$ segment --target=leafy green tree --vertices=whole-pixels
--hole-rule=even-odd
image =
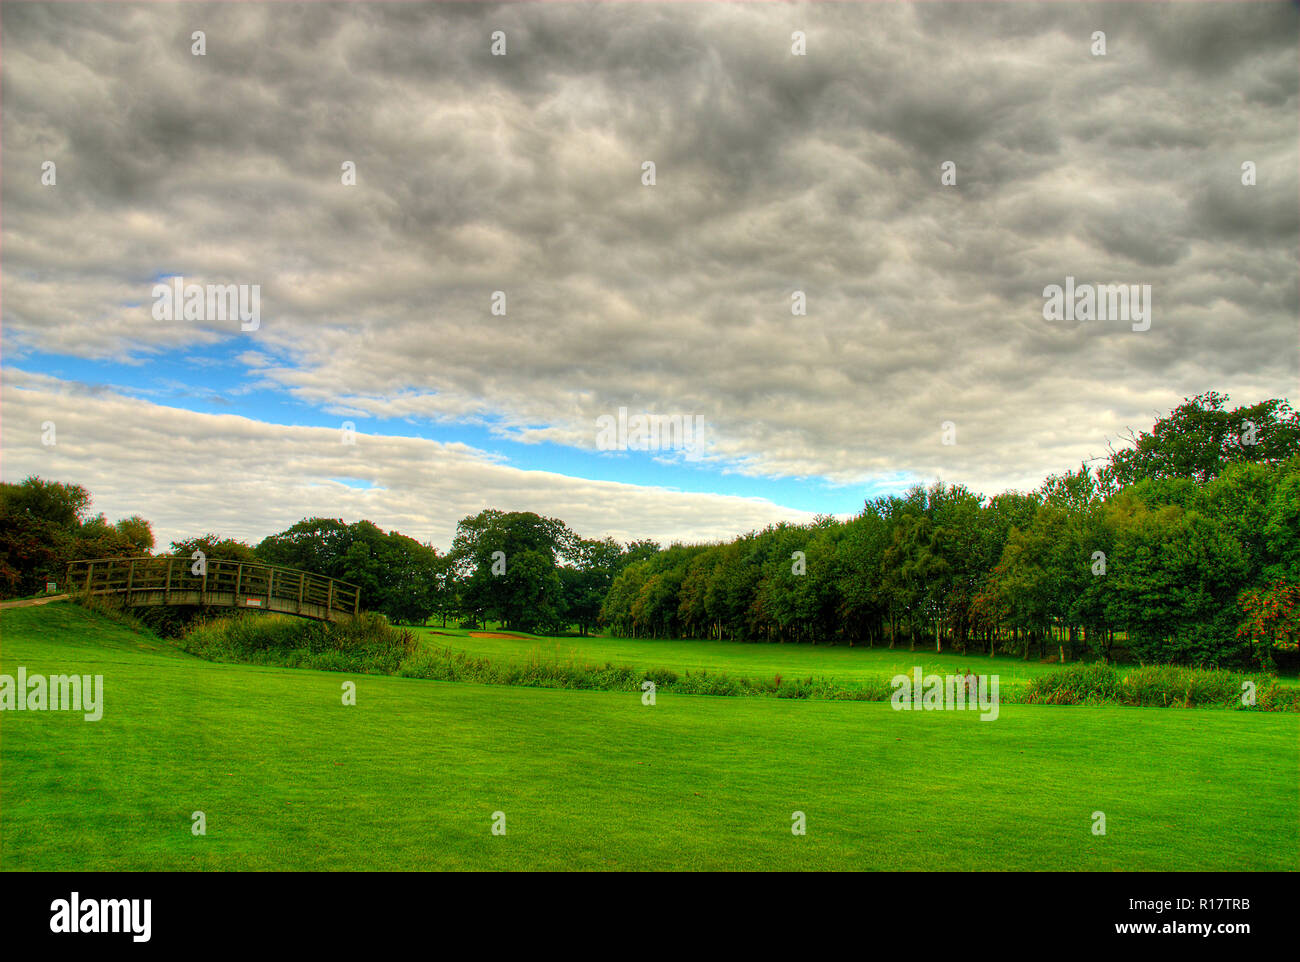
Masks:
[[[102,514],[90,516],[91,495],[80,485],[47,481],[32,475],[17,484],[0,484],[0,595],[7,596],[35,594],[48,582],[61,583],[68,564],[77,560],[138,555],[153,547],[152,532],[148,523],[138,516],[110,525]]]
[[[68,530],[76,529],[86,520],[92,501],[90,493],[83,486],[65,483],[45,481],[37,476],[30,476],[17,484],[0,484],[0,508],[7,516],[36,520]]]
[[[490,509],[459,522],[451,554],[462,584],[462,604],[472,619],[489,617],[517,630],[558,627],[564,623],[564,589],[558,569],[558,557],[564,549],[574,550],[575,537],[562,522],[527,512],[506,512]]]
[[[564,621],[578,625],[579,633],[585,636],[600,619],[601,606],[612,585],[616,573],[620,570],[623,551],[612,538],[596,541],[578,538],[574,540],[568,549],[572,560],[559,568],[563,599],[562,606]]]
[[[380,612],[396,623],[423,624],[436,612],[449,613],[447,565],[435,548],[395,531],[386,532],[369,520],[347,523],[340,519],[314,518],[302,520],[284,531],[264,538],[256,548],[256,557],[266,563],[297,568],[345,581],[360,587],[362,607]]]
[[[1243,617],[1237,631],[1237,638],[1250,646],[1255,662],[1266,669],[1276,668],[1276,658],[1285,652],[1293,658],[1300,649],[1300,582],[1279,580],[1262,587],[1253,587],[1243,592],[1240,601]]]
[[[615,578],[601,608],[601,621],[610,626],[615,635],[623,637],[638,637],[637,626],[633,616],[633,606],[650,572],[651,561],[647,559],[633,562],[625,566]]]
[[[249,545],[242,541],[222,537],[211,532],[197,537],[171,542],[171,555],[190,558],[195,551],[202,551],[208,561],[221,560],[248,563],[257,563],[262,560]]]
[[[838,615],[850,638],[864,638],[873,643],[883,638],[888,609],[888,600],[882,588],[881,573],[885,549],[889,545],[890,531],[880,502],[867,502],[862,513],[844,525],[841,537],[836,544],[839,609]]]
[[[1236,598],[1245,586],[1248,567],[1242,547],[1219,520],[1171,504],[1152,509],[1135,497],[1121,495],[1108,507],[1115,532],[1115,548],[1107,576],[1111,583],[1107,616],[1126,631],[1128,648],[1144,663],[1171,663],[1224,666],[1247,663],[1250,656],[1249,646],[1238,640]]]
[[[155,539],[151,523],[137,514],[125,519],[119,520],[115,525],[118,535],[140,555],[146,555],[151,553],[155,545]]]
[[[1107,473],[1120,488],[1144,479],[1186,478],[1202,483],[1218,476],[1229,464],[1245,462],[1277,464],[1300,453],[1300,417],[1285,400],[1272,399],[1226,411],[1227,396],[1212,391],[1186,400],[1168,416],[1156,421],[1151,431],[1128,436],[1134,446],[1113,453]]]
[[[432,586],[433,615],[440,618],[442,627],[447,627],[447,620],[461,611],[460,594],[460,587],[452,560],[450,556],[437,553],[431,564],[430,571]]]
[[[291,567],[342,579],[343,558],[356,536],[356,530],[341,519],[309,518],[296,523],[284,531],[268,536],[257,545],[256,555],[267,563]]]
[[[713,570],[721,552],[714,546],[702,546],[695,549],[687,563],[680,588],[678,610],[678,623],[683,626],[683,633],[688,637],[698,638],[711,635],[712,631],[706,600],[709,585],[713,576]]]
[[[943,535],[929,518],[922,514],[909,513],[900,518],[894,529],[890,547],[886,549],[884,581],[892,603],[909,624],[912,650],[918,637],[934,637],[938,650],[943,591],[950,569],[943,550]]]

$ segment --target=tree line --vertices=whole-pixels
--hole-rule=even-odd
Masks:
[[[1285,401],[1273,400],[1229,411],[1226,397],[1213,392],[1190,399],[1103,463],[1049,477],[1036,491],[984,497],[960,485],[937,484],[867,501],[862,512],[845,522],[824,516],[807,525],[777,524],[723,544],[675,545],[627,568],[616,578],[602,608],[602,618],[617,635],[885,645],[1074,659],[1086,654],[1111,659],[1119,648],[1141,661],[1231,667],[1293,658],[1300,624],[1300,421]]]

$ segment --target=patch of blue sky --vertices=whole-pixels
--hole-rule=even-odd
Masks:
[[[421,418],[383,418],[333,413],[324,406],[300,400],[283,387],[267,383],[239,357],[249,350],[247,342],[237,337],[184,351],[141,356],[142,364],[27,351],[13,361],[13,367],[70,381],[108,387],[120,393],[164,406],[211,414],[231,414],[273,424],[338,428],[350,419],[359,433],[423,438],[445,443],[459,443],[488,454],[518,469],[547,471],[572,477],[660,487],[692,493],[708,493],[760,498],[801,511],[842,515],[860,512],[864,499],[904,489],[912,480],[900,474],[879,478],[868,484],[843,485],[816,478],[778,478],[749,475],[716,463],[671,458],[657,452],[606,452],[574,448],[549,442],[525,443],[500,436],[489,423],[440,421]],[[280,367],[284,360],[272,357],[271,362]],[[353,478],[357,485],[373,483]]]
[[[380,486],[369,480],[362,479],[351,477],[333,477],[328,480],[356,490],[373,490],[380,489]]]

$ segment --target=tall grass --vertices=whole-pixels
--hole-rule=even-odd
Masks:
[[[130,609],[125,606],[118,598],[112,595],[96,595],[83,592],[69,592],[69,600],[95,614],[139,633],[154,635],[157,634]]]
[[[449,648],[426,649],[404,660],[399,675],[437,680],[569,689],[641,692],[645,681],[653,682],[655,691],[697,695],[746,696],[762,695],[789,698],[819,698],[861,700],[886,700],[893,690],[885,682],[847,685],[814,678],[798,680],[734,678],[723,673],[704,670],[680,674],[668,669],[642,670],[608,664],[603,666],[546,660],[534,658],[526,663],[498,663]]]
[[[183,650],[210,660],[378,674],[397,674],[404,659],[416,652],[419,641],[413,632],[392,626],[382,615],[370,613],[342,622],[328,623],[281,615],[246,613],[203,622],[181,637],[177,643]]]
[[[1275,678],[1265,675],[1250,676],[1223,671],[1175,666],[1148,666],[1120,669],[1104,664],[1080,664],[1031,679],[1023,692],[1023,700],[1029,703],[1083,705],[1114,704],[1139,707],[1203,707],[1271,711],[1300,711],[1300,689],[1278,685]],[[1254,705],[1243,703],[1243,695],[1253,687]]]

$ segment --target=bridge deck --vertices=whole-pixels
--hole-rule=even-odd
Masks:
[[[291,568],[258,563],[208,560],[203,575],[193,573],[194,560],[183,557],[143,557],[76,561],[68,566],[66,585],[69,591],[98,595],[119,594],[128,606],[195,605],[260,609],[328,621],[340,621],[359,614],[360,587],[339,580]]]

